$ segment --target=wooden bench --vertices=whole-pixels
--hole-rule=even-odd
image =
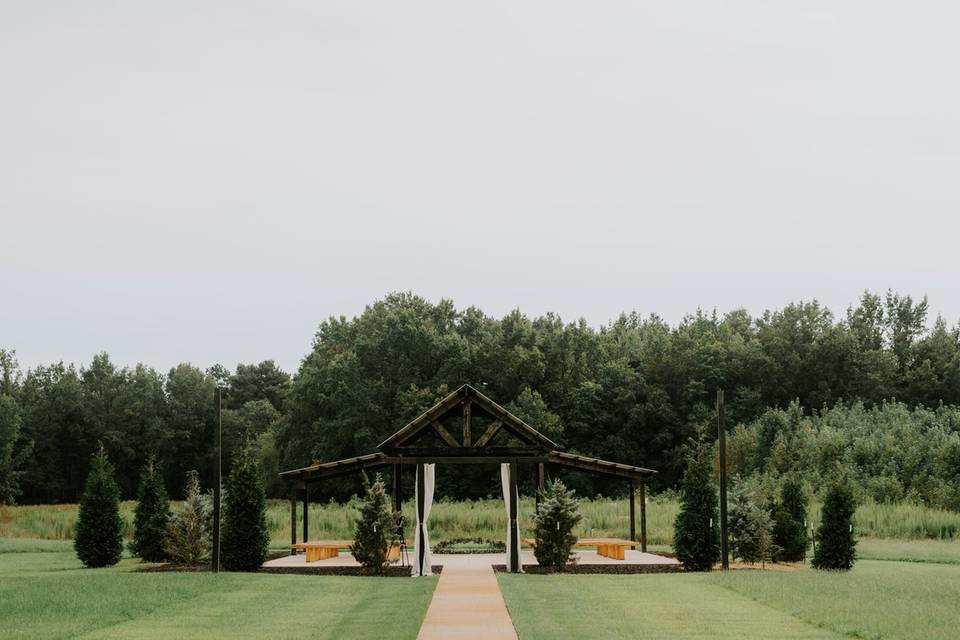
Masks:
[[[305,550],[306,562],[310,562],[328,559],[338,557],[340,548],[348,548],[353,544],[353,540],[335,540],[331,541],[314,541],[303,543],[298,543],[290,545],[292,550]],[[400,555],[400,546],[392,543],[388,549],[387,560],[390,561],[399,559]]]
[[[639,543],[627,539],[611,538],[579,538],[574,544],[575,547],[596,547],[598,555],[618,560],[625,560],[625,547],[636,547]],[[531,546],[535,546],[536,542],[534,538],[524,538],[522,542]]]

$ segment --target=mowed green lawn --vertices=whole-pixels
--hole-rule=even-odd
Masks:
[[[921,640],[956,639],[960,630],[960,565],[863,560],[850,573],[749,571],[744,570],[727,573],[618,576],[518,576],[497,574],[520,640],[559,638],[687,638],[788,639],[855,638]]]
[[[68,543],[1,540],[0,545],[0,635],[4,638],[114,638],[133,639],[146,638],[211,639],[222,638],[416,638],[437,579],[364,578],[222,573],[134,573],[137,561],[125,560],[115,568],[91,570],[82,568]]]

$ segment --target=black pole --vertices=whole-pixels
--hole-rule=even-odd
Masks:
[[[632,477],[629,482],[629,517],[630,521],[629,526],[629,538],[631,542],[636,542],[635,519],[635,481]]]
[[[296,555],[296,549],[293,548],[293,545],[297,544],[297,537],[296,533],[297,523],[297,498],[295,485],[291,484],[290,491],[290,506],[291,520],[290,524],[291,536],[291,555]]]
[[[510,515],[509,526],[510,528],[511,552],[509,572],[519,572],[520,561],[519,558],[519,539],[517,533],[517,500],[518,502],[517,476],[518,470],[516,461],[510,461],[509,466]]]
[[[640,482],[640,497],[641,541],[641,552],[647,552],[647,538],[646,515],[646,501],[645,482]]]
[[[536,506],[536,512],[539,513],[541,497],[541,492],[544,491],[545,485],[545,467],[544,463],[537,463],[537,485],[535,490],[536,496],[535,502]]]
[[[213,526],[212,539],[211,570],[215,573],[219,572],[220,558],[221,501],[221,459],[222,437],[222,391],[220,387],[216,387],[214,400],[216,416],[215,455],[215,476],[213,484],[214,495],[213,500]]]
[[[308,483],[304,483],[303,502],[303,540],[305,543],[309,541],[309,503],[310,489]]]
[[[418,561],[418,575],[424,575],[425,546],[424,542],[425,532],[423,523],[425,510],[424,506],[425,494],[425,484],[424,479],[425,465],[421,463],[417,467],[416,483],[419,537],[417,545]]]
[[[722,570],[729,570],[728,534],[727,497],[726,437],[724,419],[724,393],[722,389],[717,390],[718,442],[719,449],[720,507],[721,548],[722,564]]]
[[[401,465],[397,464],[393,464],[393,475],[394,507],[395,512],[400,513],[402,510],[401,487]]]

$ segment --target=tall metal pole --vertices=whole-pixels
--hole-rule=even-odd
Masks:
[[[222,388],[216,387],[215,392],[216,427],[215,448],[215,476],[213,486],[214,493],[213,518],[213,534],[211,560],[211,568],[214,573],[219,572],[220,558],[221,501],[221,462],[222,440]]]
[[[717,396],[718,436],[719,455],[720,505],[721,553],[723,570],[729,570],[728,533],[727,496],[726,436],[725,430],[724,399],[724,393],[722,389],[718,389]]]
[[[646,513],[646,497],[645,482],[641,480],[640,487],[640,503],[641,547],[642,552],[646,553],[647,549],[647,536]]]

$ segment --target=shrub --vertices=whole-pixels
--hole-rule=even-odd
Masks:
[[[681,482],[681,507],[674,524],[674,547],[677,558],[687,570],[700,571],[709,571],[719,556],[719,532],[713,523],[717,521],[717,496],[710,478],[711,462],[702,450],[690,456]]]
[[[86,567],[99,567],[112,566],[118,562],[122,553],[122,531],[123,525],[119,512],[119,490],[114,479],[114,471],[101,444],[98,452],[94,456],[80,504],[74,546],[78,557]]]
[[[394,515],[380,474],[376,475],[372,484],[364,473],[363,479],[364,495],[359,504],[360,513],[355,522],[354,540],[351,550],[356,560],[363,566],[375,573],[380,574],[386,566],[389,542],[393,538],[395,525]]]
[[[209,501],[205,500],[200,491],[198,475],[196,471],[189,471],[187,477],[185,499],[182,509],[174,513],[167,524],[163,547],[170,560],[176,563],[186,565],[197,565],[209,558],[211,546],[211,527],[210,522],[212,511]]]
[[[775,558],[780,561],[798,562],[804,560],[808,543],[808,538],[806,526],[807,510],[807,502],[800,482],[796,478],[788,477],[784,482],[781,488],[780,499],[774,507],[773,515],[774,519],[773,540],[776,550]]]
[[[773,538],[773,520],[757,486],[746,479],[733,484],[730,494],[729,517],[729,529],[732,555],[748,562],[764,562],[772,559],[774,547]]]
[[[819,569],[848,570],[853,567],[856,557],[855,544],[852,523],[856,506],[849,481],[845,478],[838,478],[832,482],[825,497],[821,517],[821,523],[815,535],[816,545],[812,562],[812,566]]]
[[[156,466],[154,457],[150,456],[143,470],[138,493],[138,500],[134,517],[134,534],[130,549],[133,554],[148,562],[161,562],[168,558],[163,546],[167,524],[170,518],[169,498],[164,487],[162,476]]]
[[[572,490],[568,490],[561,481],[555,480],[542,492],[539,512],[534,515],[534,520],[536,544],[534,548],[534,554],[538,563],[542,566],[550,566],[562,572],[566,564],[575,561],[572,550],[576,540],[573,530],[582,519],[578,503]]]
[[[269,539],[265,514],[266,500],[263,479],[251,445],[247,444],[237,451],[225,488],[221,553],[223,567],[230,571],[252,571],[258,569],[267,558]]]

